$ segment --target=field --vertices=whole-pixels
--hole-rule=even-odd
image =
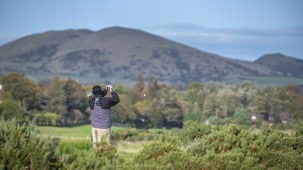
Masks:
[[[91,125],[83,125],[83,126],[73,127],[64,127],[66,128],[60,127],[52,127],[42,126],[38,126],[37,129],[40,133],[42,137],[60,138],[62,140],[90,140]]]

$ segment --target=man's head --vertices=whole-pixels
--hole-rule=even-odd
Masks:
[[[93,95],[98,95],[105,96],[106,95],[106,91],[101,89],[102,88],[98,85],[95,85],[92,90]]]

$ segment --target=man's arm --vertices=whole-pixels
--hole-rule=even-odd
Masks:
[[[113,91],[114,92],[111,92],[112,97],[110,99],[109,103],[109,107],[111,107],[119,103],[120,101],[120,99],[117,93]]]

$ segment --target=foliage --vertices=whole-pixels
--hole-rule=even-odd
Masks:
[[[126,125],[135,126],[133,125],[137,117],[137,116],[134,109],[134,105],[131,97],[127,94],[121,93],[123,94],[119,94],[120,101],[119,104],[112,108],[112,118],[113,122]]]
[[[15,122],[17,121],[9,121],[7,122],[1,119],[0,128],[0,167],[7,169],[48,169],[52,168],[59,167],[57,154],[55,154],[56,142],[51,140],[38,137],[36,133],[31,129],[34,127],[30,126],[20,125]]]
[[[155,142],[143,148],[143,149],[134,159],[136,163],[143,167],[150,169],[197,169],[201,167],[201,164],[195,159],[190,155],[182,151],[175,145],[171,143],[159,142]]]
[[[301,131],[302,127],[298,126],[291,132],[274,130],[266,127],[256,131],[249,129],[243,129],[236,125],[222,126],[216,126],[204,125],[200,123],[187,121],[183,129],[152,129],[114,128],[114,145],[101,144],[96,148],[92,148],[92,143],[88,140],[63,140],[56,138],[52,140],[41,138],[37,138],[31,127],[19,126],[11,122],[6,122],[1,120],[1,154],[0,158],[1,167],[9,169],[32,169],[30,168],[39,169],[302,169],[303,149],[303,137]],[[141,145],[138,140],[146,141],[151,140],[148,144],[144,144],[138,152],[127,153],[122,150],[117,148],[119,140],[123,140],[134,141],[134,145]],[[73,136],[76,137],[78,133],[72,132]],[[73,128],[76,132],[80,130],[79,128]],[[71,133],[63,133],[69,137]],[[80,127],[86,131],[87,127]]]
[[[86,112],[88,105],[87,98],[85,92],[85,90],[82,85],[71,79],[66,80],[68,81],[61,80],[59,76],[55,76],[46,91],[47,105],[45,111],[54,113],[58,115],[57,117],[56,124],[63,126],[70,125],[80,124],[88,121],[88,115]]]
[[[48,84],[47,90],[44,92],[46,93],[45,96],[47,100],[45,110],[48,112],[56,113],[56,114],[60,115],[60,117],[66,113],[67,107],[65,102],[66,100],[66,98],[63,87],[64,87],[64,81],[59,78],[61,77],[55,76],[52,81]]]
[[[39,113],[34,115],[34,119],[37,125],[42,126],[56,126],[57,124],[57,120],[58,122],[59,117],[58,115],[54,113],[47,112],[43,114],[41,114]]]
[[[76,109],[80,111],[81,112],[85,112],[86,108],[88,107],[87,98],[84,90],[82,87],[82,85],[71,79],[68,79],[65,83],[63,87],[65,93],[66,99],[67,112],[71,112]]]
[[[145,85],[144,83],[144,79],[142,75],[140,74],[139,74],[136,81],[136,84],[132,87],[131,92],[132,93],[130,93],[134,101],[138,101],[143,99],[145,93],[144,92]]]
[[[10,98],[11,97],[6,97],[5,99],[1,101],[0,108],[0,116],[6,120],[17,119],[17,120],[21,120],[23,117],[22,113],[23,114],[24,113],[23,109],[17,101]]]
[[[251,117],[247,109],[243,108],[237,108],[235,111],[234,116],[233,114],[234,122],[238,124],[250,125],[251,123]]]
[[[62,144],[60,144],[58,152],[60,153],[61,157],[61,159],[64,169],[99,169],[109,167],[107,168],[112,168],[112,164],[116,164],[115,163],[120,161],[120,160],[117,154],[117,150],[114,146],[103,144],[96,147],[98,148],[91,148],[91,144],[87,142],[81,142],[77,141],[79,142],[65,142]]]
[[[303,108],[302,104],[303,96],[297,87],[274,87],[258,88],[253,84],[248,82],[232,85],[205,83],[190,83],[188,89],[182,91],[159,84],[156,79],[150,78],[146,86],[143,77],[138,76],[137,82],[133,88],[129,89],[121,84],[115,88],[120,93],[121,103],[112,109],[114,123],[129,127],[138,127],[143,129],[114,127],[112,135],[113,145],[101,145],[93,149],[90,140],[90,126],[74,127],[76,128],[40,127],[41,134],[37,134],[32,126],[24,126],[19,123],[26,123],[26,117],[34,118],[36,125],[75,125],[89,121],[88,107],[84,89],[88,89],[89,85],[85,87],[71,79],[63,80],[55,76],[51,82],[38,85],[21,75],[12,74],[1,78],[4,90],[0,91],[0,114],[2,118],[0,122],[0,169],[303,169],[303,164],[299,161],[303,159],[303,133],[302,126]],[[260,116],[268,115],[274,118],[275,122],[286,121],[291,123],[275,125],[270,129],[265,122],[261,129],[251,129],[251,115],[252,111]],[[127,141],[136,142],[149,141],[151,145],[145,145],[141,151],[133,153],[120,153],[116,147],[119,141]],[[46,139],[45,136],[54,136],[59,138]],[[23,82],[31,88],[26,88],[21,86]],[[150,129],[155,127],[168,129]],[[184,127],[177,129],[173,127]]]
[[[19,102],[21,106],[28,110],[40,109],[40,105],[41,97],[42,97],[41,90],[38,85],[34,83],[34,82],[27,78],[23,75],[15,73],[13,73],[3,77],[1,80],[1,84],[3,85],[3,90],[10,93],[13,98],[14,99]]]
[[[258,118],[254,123],[259,125],[264,121],[272,120],[276,123],[285,123],[303,119],[303,96],[299,88],[294,86],[282,87],[267,87],[261,88],[250,82],[244,82],[237,84],[203,83],[194,82],[189,84],[187,89],[176,89],[160,83],[155,78],[150,77],[145,85],[144,77],[139,74],[135,84],[131,88],[121,85],[115,86],[115,90],[119,94],[121,101],[119,104],[112,108],[112,119],[115,124],[140,128],[169,128],[182,127],[184,121],[192,120],[202,122],[206,122],[216,125],[225,125],[233,123],[250,127],[252,123],[250,117],[252,114],[256,114]],[[1,102],[0,107],[0,114],[6,119],[16,118],[25,120],[32,119],[36,119],[39,125],[72,126],[82,124],[90,123],[90,111],[88,107],[88,101],[85,91],[91,90],[92,85],[82,85],[70,78],[65,81],[58,76],[54,76],[50,82],[36,83],[22,75],[18,74],[9,74],[0,78],[3,85],[0,95]]]

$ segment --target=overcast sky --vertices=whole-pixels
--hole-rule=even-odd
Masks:
[[[97,31],[107,27],[115,26],[119,26],[139,29],[165,37],[196,48],[223,56],[232,58],[236,58],[246,60],[254,60],[264,54],[279,52],[289,56],[303,59],[303,0],[0,0],[0,45],[10,42],[23,36],[53,30],[78,29],[83,28]]]

